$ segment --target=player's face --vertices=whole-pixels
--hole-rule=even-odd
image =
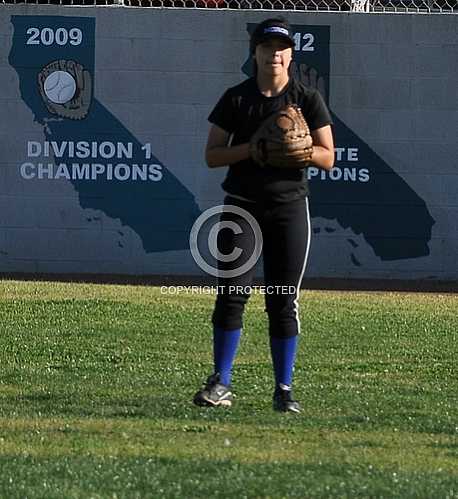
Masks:
[[[292,49],[287,42],[277,38],[273,38],[256,46],[255,57],[259,73],[260,72],[273,76],[281,75],[287,72],[292,59]]]

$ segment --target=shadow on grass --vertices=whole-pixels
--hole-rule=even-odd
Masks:
[[[111,419],[115,418],[130,419],[140,419],[157,421],[170,419],[176,421],[181,419],[185,422],[210,422],[242,424],[257,427],[261,417],[263,426],[277,428],[279,423],[292,432],[306,429],[340,431],[405,431],[413,433],[456,435],[456,425],[452,419],[432,414],[413,412],[405,413],[392,411],[380,413],[367,409],[364,414],[342,414],[338,416],[322,416],[308,411],[305,405],[302,415],[278,414],[272,410],[270,398],[262,395],[256,403],[249,399],[238,399],[232,408],[202,408],[194,406],[191,401],[192,394],[189,394],[189,402],[174,398],[172,393],[149,396],[145,395],[128,397],[109,397],[101,395],[90,398],[73,394],[60,394],[49,392],[34,392],[17,396],[4,393],[0,398],[0,417],[37,417],[88,418]]]
[[[41,497],[115,497],[168,497],[172,498],[193,497],[229,498],[252,497],[340,498],[349,497],[401,497],[405,499],[423,497],[445,497],[448,492],[456,489],[455,477],[449,474],[436,472],[407,472],[397,469],[378,469],[368,464],[352,465],[338,462],[296,463],[277,462],[244,464],[233,460],[177,459],[151,457],[87,456],[59,456],[54,459],[12,455],[0,456],[0,465],[2,472],[0,479],[0,496],[12,498],[23,496],[31,499]]]

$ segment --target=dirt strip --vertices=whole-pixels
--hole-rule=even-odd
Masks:
[[[0,280],[44,281],[65,282],[75,282],[105,284],[118,284],[164,286],[168,285],[172,286],[217,286],[216,278],[205,276],[175,275],[128,275],[106,274],[63,274],[39,273],[35,274],[27,273],[0,273]],[[436,293],[458,293],[458,281],[416,280],[382,279],[305,278],[302,283],[301,289],[321,290],[366,291],[390,291]],[[263,281],[256,278],[252,285],[264,285]]]

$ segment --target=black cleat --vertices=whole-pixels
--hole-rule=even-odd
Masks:
[[[209,406],[214,407],[219,406],[230,407],[232,404],[233,395],[232,394],[231,387],[220,383],[220,377],[217,372],[209,377],[201,390],[196,393],[193,400],[194,404],[201,406]]]
[[[276,389],[274,393],[273,400],[273,407],[275,411],[283,412],[287,412],[300,413],[301,409],[299,403],[293,400],[292,397],[291,388],[288,386],[280,384]]]

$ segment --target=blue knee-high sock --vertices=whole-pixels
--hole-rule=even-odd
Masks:
[[[229,330],[225,330],[215,327],[213,331],[214,363],[215,373],[220,373],[220,380],[222,384],[229,385],[231,381],[232,369],[233,364],[236,354],[241,334],[241,329]]]
[[[276,386],[280,384],[291,386],[292,382],[295,359],[297,348],[298,336],[291,337],[285,338],[270,337],[270,344],[275,378]]]

